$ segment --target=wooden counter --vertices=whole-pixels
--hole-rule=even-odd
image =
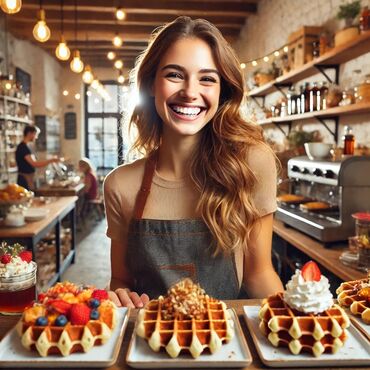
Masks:
[[[40,187],[35,190],[35,194],[38,196],[57,196],[61,197],[70,196],[76,196],[80,195],[85,187],[85,183],[79,183],[79,184],[67,186],[65,187],[58,187],[54,186],[44,185]]]
[[[256,299],[252,300],[239,300],[227,301],[227,306],[235,309],[250,350],[252,355],[253,361],[248,367],[244,368],[246,370],[267,369],[270,367],[263,365],[259,358],[248,330],[246,326],[244,317],[242,311],[244,305],[259,305],[260,301]],[[132,368],[127,365],[125,360],[129,343],[133,330],[137,312],[136,310],[131,310],[129,321],[124,337],[119,356],[116,364],[106,369],[115,370],[128,370]],[[2,338],[6,333],[9,330],[14,326],[19,318],[19,316],[4,316],[0,315],[0,338]],[[347,369],[345,370],[361,369],[361,367],[352,366],[350,367],[336,367],[334,369]],[[306,368],[299,368],[296,367],[288,369],[308,369]],[[54,369],[63,369],[60,367],[55,365]],[[83,362],[80,367],[83,368]],[[329,368],[333,369],[335,367]],[[1,365],[1,358],[0,363]]]
[[[14,227],[0,226],[0,241],[4,240],[10,243],[18,242],[23,245],[26,245],[28,249],[32,250],[34,257],[36,254],[36,244],[50,232],[54,228],[56,237],[55,243],[56,247],[56,273],[52,279],[50,280],[48,285],[51,285],[58,281],[61,275],[69,265],[74,262],[75,254],[75,207],[78,197],[74,196],[67,197],[54,198],[50,203],[37,206],[46,209],[49,211],[46,217],[40,221],[28,222],[23,227]],[[71,250],[62,262],[60,239],[61,220],[68,216],[71,229]]]
[[[281,221],[274,219],[273,231],[279,236],[290,244],[295,247],[320,264],[339,278],[344,281],[353,280],[362,278],[366,275],[365,273],[347,266],[340,262],[339,257],[343,251],[347,249],[348,247],[347,243],[341,243],[335,246],[328,248],[324,248],[323,244],[293,228],[285,226]]]

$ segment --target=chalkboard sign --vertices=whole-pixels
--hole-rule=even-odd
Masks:
[[[20,84],[22,89],[25,94],[28,93],[30,94],[31,92],[31,75],[28,73],[17,67],[16,66],[15,73],[16,82]]]
[[[77,138],[76,127],[76,113],[74,112],[66,112],[64,116],[64,135],[65,139],[75,139]]]

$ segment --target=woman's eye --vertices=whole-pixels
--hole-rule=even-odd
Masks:
[[[176,72],[171,72],[167,74],[166,77],[169,78],[182,79],[182,75],[180,73]]]
[[[201,81],[209,83],[215,83],[218,81],[215,78],[207,76],[204,77],[203,78],[202,76]]]

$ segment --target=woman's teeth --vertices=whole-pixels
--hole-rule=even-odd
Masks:
[[[202,109],[198,107],[187,107],[175,106],[171,106],[171,109],[176,113],[185,115],[192,116],[198,115],[201,111]]]

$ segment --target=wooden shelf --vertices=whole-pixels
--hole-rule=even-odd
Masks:
[[[1,99],[13,102],[24,105],[29,106],[31,106],[31,103],[27,101],[20,99],[4,95],[0,95],[0,99]]]
[[[342,116],[356,114],[363,114],[370,113],[370,102],[364,102],[345,106],[341,106],[330,108],[326,110],[322,111],[308,112],[303,114],[295,115],[291,115],[283,117],[274,117],[263,120],[256,122],[260,125],[265,125],[275,123],[279,123],[290,122],[309,119],[320,118],[324,118]]]
[[[262,97],[272,92],[276,91],[276,85],[292,84],[320,72],[317,67],[328,65],[338,65],[346,62],[364,54],[370,52],[370,31],[366,31],[353,40],[330,50],[326,53],[299,68],[293,70],[264,85],[249,91],[247,95],[250,97]]]
[[[22,118],[10,116],[8,115],[1,115],[0,118],[0,120],[8,120],[16,122],[24,123],[28,124],[32,124],[33,122],[30,120]]]

